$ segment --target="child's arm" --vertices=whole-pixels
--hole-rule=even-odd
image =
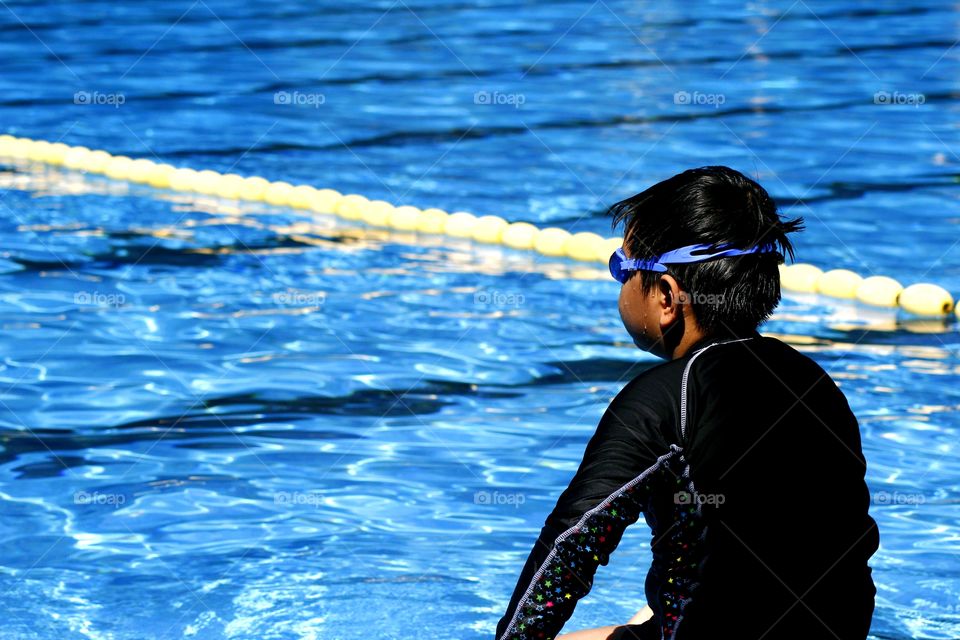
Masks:
[[[554,638],[572,614],[577,601],[589,592],[597,566],[607,564],[609,556],[616,548],[626,527],[635,522],[646,507],[650,487],[666,474],[673,474],[667,462],[677,454],[662,436],[661,426],[667,417],[647,399],[663,397],[639,382],[646,376],[640,376],[620,393],[608,409],[588,445],[580,468],[548,518],[527,560],[506,612],[497,627],[497,639]]]
[[[645,605],[642,609],[637,612],[627,623],[629,625],[637,625],[641,624],[655,615],[649,605]]]
[[[614,625],[578,631],[558,636],[556,640],[610,640],[621,627]]]
[[[654,615],[652,609],[646,605],[627,622],[627,626],[622,626],[614,625],[591,629],[578,631],[558,636],[556,640],[611,640],[618,638],[636,640],[637,635],[633,634],[632,626],[639,625],[649,619]]]

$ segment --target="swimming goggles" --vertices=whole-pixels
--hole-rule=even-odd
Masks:
[[[609,259],[609,267],[612,277],[622,284],[626,282],[635,270],[648,270],[658,272],[667,272],[667,264],[695,263],[716,258],[757,253],[766,253],[776,251],[776,246],[773,242],[744,249],[731,248],[729,244],[719,246],[712,251],[707,251],[714,245],[708,244],[690,245],[669,251],[654,257],[643,260],[627,258],[622,247],[615,250]]]

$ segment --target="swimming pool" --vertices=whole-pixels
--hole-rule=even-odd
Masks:
[[[616,282],[573,277],[573,266],[464,242],[345,230],[337,221],[269,207],[199,200],[49,171],[2,167],[0,301],[3,316],[0,600],[10,638],[489,638],[543,518],[565,485],[604,406],[629,377],[656,362],[632,348],[615,311]],[[685,167],[725,163],[759,177],[790,215],[805,215],[809,229],[797,240],[802,261],[959,288],[956,11],[938,2],[703,3],[565,2],[479,2],[235,3],[201,0],[181,3],[7,2],[0,7],[3,131],[193,166],[321,185],[387,200],[607,233],[601,208]],[[766,328],[816,358],[842,386],[861,422],[882,547],[873,560],[878,596],[873,631],[876,638],[960,638],[958,551],[958,344],[956,330],[879,332],[858,330],[840,305],[791,296]],[[643,526],[633,527],[570,623],[570,629],[619,622],[639,608],[648,554]],[[813,510],[821,495],[797,506]]]

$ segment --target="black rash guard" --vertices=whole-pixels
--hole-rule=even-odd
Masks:
[[[553,639],[572,614],[578,600],[588,594],[598,565],[606,565],[627,527],[643,515],[652,532],[652,564],[645,582],[645,597],[655,616],[644,624],[619,628],[615,638],[660,638],[677,640],[823,638],[863,640],[868,634],[876,592],[867,561],[879,546],[877,526],[868,513],[869,498],[858,424],[842,392],[818,364],[781,341],[755,333],[745,338],[703,339],[683,357],[655,366],[634,379],[614,398],[588,444],[581,465],[546,522],[528,558],[496,635],[498,640]]]

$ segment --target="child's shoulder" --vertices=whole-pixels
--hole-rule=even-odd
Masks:
[[[637,405],[644,405],[652,409],[671,404],[672,400],[678,398],[686,359],[681,358],[653,364],[629,381],[617,395],[613,402],[617,404],[627,403]]]
[[[749,387],[752,380],[776,378],[789,379],[794,383],[804,380],[830,380],[829,374],[812,358],[775,336],[757,334],[748,340],[706,342],[680,358],[653,364],[629,381],[613,400],[612,406],[642,407],[655,412],[669,411],[678,404],[682,391],[685,372],[690,384],[703,389],[714,386],[726,389],[730,386]]]
[[[777,336],[757,334],[754,338],[740,342],[723,343],[707,350],[697,362],[693,376],[700,381],[707,380],[722,387],[732,384],[750,384],[754,381],[764,381],[777,380],[790,387],[800,386],[802,392],[814,385],[836,387],[828,371],[809,355]]]

